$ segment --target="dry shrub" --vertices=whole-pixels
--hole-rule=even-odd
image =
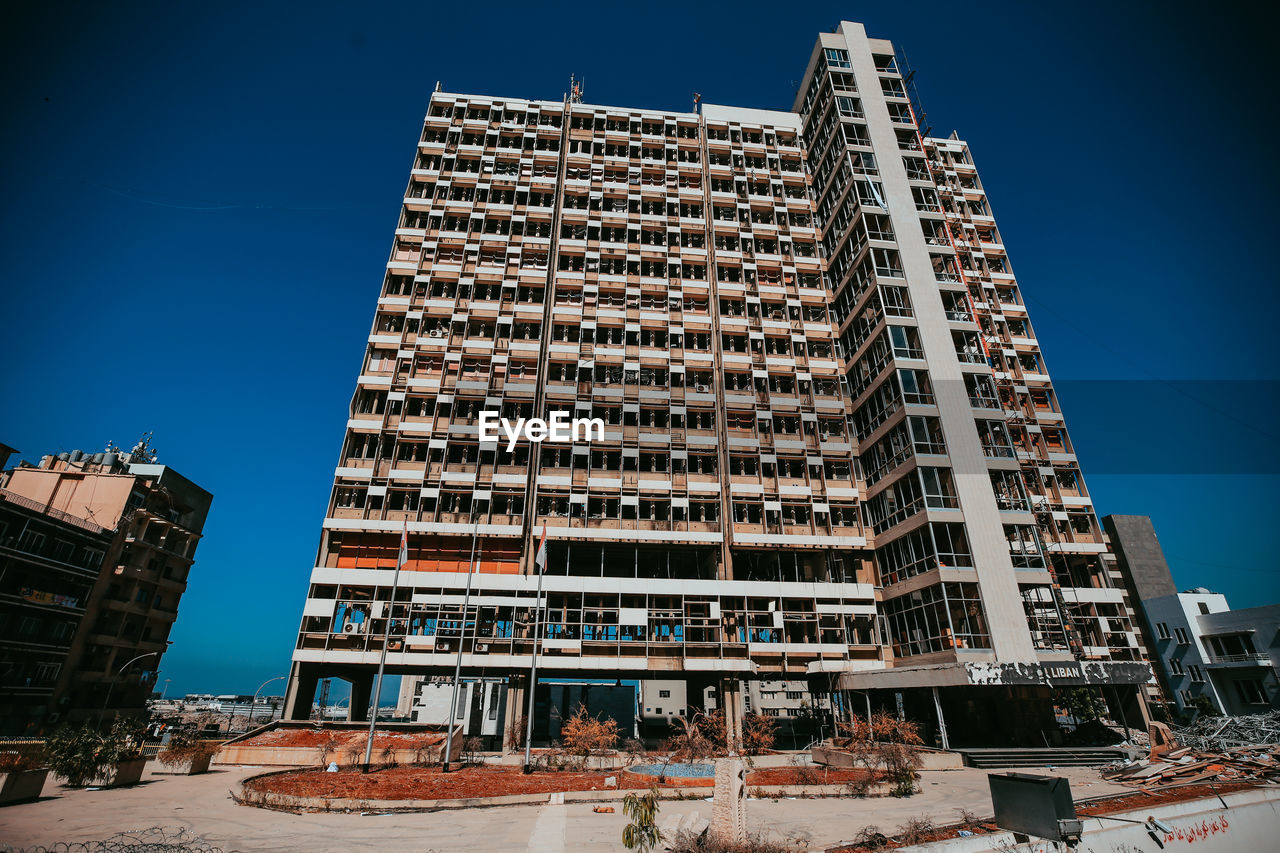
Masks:
[[[794,769],[796,778],[797,784],[808,785],[819,784],[822,779],[822,775],[815,766],[810,763],[801,755],[793,755],[788,760],[788,764]]]
[[[697,834],[687,831],[682,831],[669,841],[669,853],[798,853],[808,848],[803,841],[793,838],[776,840],[762,833],[748,833],[744,840],[738,842],[726,841],[715,838],[708,832]]]
[[[919,844],[929,841],[936,828],[930,819],[926,815],[909,819],[905,824],[898,826],[897,838],[900,843],[907,845]]]
[[[644,743],[638,739],[631,738],[624,741],[621,748],[626,755],[628,764],[632,764],[636,762],[645,755],[646,751]]]
[[[663,751],[669,753],[669,761],[680,762],[694,762],[707,757],[713,753],[714,745],[705,735],[695,718],[677,717],[679,727],[676,734],[664,742]]]
[[[763,714],[752,713],[745,716],[743,730],[743,751],[750,755],[758,755],[772,748],[775,742],[777,724],[773,717]]]
[[[850,751],[856,763],[874,774],[879,774],[891,784],[890,794],[897,797],[909,796],[915,792],[916,769],[922,764],[916,749],[923,743],[916,723],[883,713],[873,714],[871,721],[857,720],[852,723],[841,723],[840,728],[846,735],[842,744]]]
[[[482,738],[475,736],[470,736],[464,739],[462,746],[462,755],[464,763],[475,765],[481,763],[480,754],[483,750],[484,746],[484,742]]]
[[[161,764],[167,767],[173,767],[186,765],[201,761],[206,757],[211,757],[217,753],[221,745],[217,742],[198,739],[195,734],[189,731],[176,731],[171,736],[165,749],[157,754],[157,758]]]
[[[888,846],[889,840],[879,829],[877,825],[866,825],[855,834],[851,843],[856,847],[871,850],[878,850]]]
[[[712,753],[720,755],[727,754],[728,749],[727,726],[723,710],[718,709],[710,713],[700,712],[693,715],[692,719],[702,737],[708,742]]]
[[[612,719],[603,719],[590,716],[584,705],[579,705],[578,709],[561,727],[561,736],[565,751],[584,762],[590,756],[613,748],[618,742],[617,722]]]

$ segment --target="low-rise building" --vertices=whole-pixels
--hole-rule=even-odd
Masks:
[[[1118,558],[1132,600],[1139,603],[1139,622],[1152,658],[1154,672],[1166,700],[1182,713],[1212,708],[1228,714],[1253,714],[1280,707],[1280,681],[1276,675],[1280,660],[1280,604],[1232,610],[1225,596],[1203,587],[1178,592],[1149,516],[1107,516],[1102,521]]]
[[[1221,712],[1232,715],[1261,713],[1280,706],[1280,681],[1276,675],[1280,660],[1280,604],[1232,610],[1225,596],[1202,587],[1143,602],[1157,638],[1154,653],[1173,701],[1181,712],[1197,708],[1204,696]]]

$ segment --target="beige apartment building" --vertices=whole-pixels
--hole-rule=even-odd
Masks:
[[[38,466],[22,465],[4,473],[0,485],[4,498],[102,534],[103,544],[97,547],[91,575],[83,579],[81,592],[76,593],[78,622],[62,652],[57,671],[50,680],[47,710],[31,724],[45,728],[63,723],[109,721],[117,715],[142,715],[157,676],[213,496],[166,465],[158,464],[144,442],[130,452],[85,453],[80,451],[43,456]],[[67,572],[64,566],[35,566],[29,583],[47,587]],[[15,564],[0,565],[7,573]]]
[[[432,93],[355,393],[295,651],[287,713],[306,718],[320,677],[351,681],[353,716],[362,717],[384,644],[388,673],[451,676],[460,655],[465,676],[507,678],[505,718],[519,719],[536,642],[540,677],[681,679],[691,696],[712,692],[738,726],[751,681],[800,682],[837,716],[861,710],[865,699],[919,719],[938,743],[1036,742],[1054,735],[1050,687],[1097,684],[1121,713],[1140,718],[1135,686],[1150,679],[1124,590],[1094,514],[1034,332],[966,143],[922,135],[892,45],[847,22],[816,44],[791,112],[708,105],[687,113],[553,101]],[[527,418],[559,411],[605,421],[603,441],[480,443],[482,411]],[[549,557],[540,601],[533,553],[545,526]],[[392,594],[401,531],[408,528],[408,560]]]

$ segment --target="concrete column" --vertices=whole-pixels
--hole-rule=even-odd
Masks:
[[[524,746],[525,727],[523,723],[527,709],[527,700],[526,695],[527,676],[513,676],[508,679],[503,718],[502,741],[502,750],[505,755],[521,752]]]
[[[720,705],[724,712],[726,732],[726,738],[730,753],[736,755],[740,751],[743,733],[743,710],[742,683],[740,679],[736,677],[721,679],[719,687]]]
[[[932,696],[936,712],[940,736],[942,749],[946,750],[950,750],[949,739],[939,694],[939,690],[937,686],[932,687]]]
[[[348,704],[348,721],[368,722],[369,718],[369,708],[372,690],[373,673],[366,675],[356,676],[351,679],[351,689],[350,700]]]
[[[283,719],[294,720],[309,720],[319,678],[314,672],[305,669],[299,664],[294,664],[288,685]]]

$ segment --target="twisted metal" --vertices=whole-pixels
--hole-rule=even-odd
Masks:
[[[168,828],[156,826],[144,829],[121,832],[104,839],[84,842],[61,842],[46,846],[15,848],[7,845],[0,848],[3,853],[236,853],[236,851],[226,851],[182,827]]]

